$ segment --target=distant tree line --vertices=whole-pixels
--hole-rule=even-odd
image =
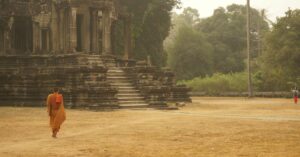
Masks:
[[[175,13],[172,16],[172,28],[169,36],[165,41],[164,46],[168,54],[167,65],[176,73],[176,77],[180,80],[192,80],[183,82],[199,89],[204,89],[215,86],[220,89],[220,83],[223,82],[230,91],[236,91],[247,90],[245,72],[246,64],[246,6],[233,4],[225,8],[221,7],[215,10],[213,15],[207,18],[201,19],[197,10],[191,8],[187,8],[179,15]],[[251,48],[254,85],[256,91],[281,91],[288,90],[298,82],[299,86],[300,70],[300,10],[291,10],[287,11],[285,17],[278,18],[276,22],[270,28],[267,20],[257,9],[251,9]],[[236,90],[232,89],[236,86]]]

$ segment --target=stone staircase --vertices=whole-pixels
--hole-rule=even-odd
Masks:
[[[109,66],[109,69],[107,73],[107,80],[109,80],[112,86],[116,88],[118,91],[118,92],[117,96],[120,108],[145,108],[149,107],[149,104],[147,104],[143,96],[141,95],[139,90],[137,90],[133,83],[133,80],[130,79],[122,69],[117,67]]]

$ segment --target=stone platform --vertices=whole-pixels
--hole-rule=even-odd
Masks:
[[[68,55],[36,55],[20,56],[12,55],[0,56],[0,106],[8,105],[39,106],[44,106],[47,96],[54,87],[61,87],[65,100],[65,106],[72,108],[96,109],[111,108],[157,108],[159,109],[168,108],[167,102],[190,102],[191,100],[188,94],[189,89],[183,86],[176,86],[175,81],[174,74],[167,69],[161,69],[143,64],[136,64],[133,60],[129,64],[123,65],[124,61],[119,60],[112,56],[106,56],[83,54],[72,54]]]
[[[106,78],[107,69],[101,60],[100,56],[94,55],[73,54],[71,55],[58,55],[52,56],[48,55],[30,56],[0,56],[0,104],[3,105],[8,105],[21,104],[33,106],[41,106],[45,105],[45,101],[47,96],[55,86],[61,87],[65,98],[65,104],[70,107],[82,108],[86,108],[98,106],[106,107],[118,107],[117,97],[116,99],[117,90],[110,85]]]

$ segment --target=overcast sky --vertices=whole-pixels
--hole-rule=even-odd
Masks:
[[[285,15],[284,13],[289,9],[287,8],[296,9],[300,9],[300,0],[251,0],[251,7],[258,9],[266,9],[267,11],[267,16],[270,20],[275,21],[276,21],[276,17],[280,17]],[[182,6],[183,8],[187,7],[191,7],[199,10],[200,15],[201,19],[212,15],[214,10],[215,9],[221,6],[224,7],[234,3],[237,4],[241,4],[245,5],[246,4],[246,0],[181,0],[182,2]],[[181,10],[176,10],[176,12],[181,12]]]

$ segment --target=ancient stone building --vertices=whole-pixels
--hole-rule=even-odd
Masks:
[[[130,54],[131,50],[131,30],[130,15],[119,4],[117,0],[1,0],[0,7],[0,105],[13,105],[17,104],[32,105],[43,105],[45,98],[52,88],[56,86],[61,87],[65,96],[65,104],[71,107],[96,108],[101,107],[111,107],[116,108],[132,106],[159,107],[164,107],[165,103],[169,101],[190,101],[187,88],[176,86],[173,73],[169,71],[150,66],[142,62],[136,62]],[[112,48],[112,38],[113,24],[120,19],[124,24],[124,56],[120,59],[113,55]]]

